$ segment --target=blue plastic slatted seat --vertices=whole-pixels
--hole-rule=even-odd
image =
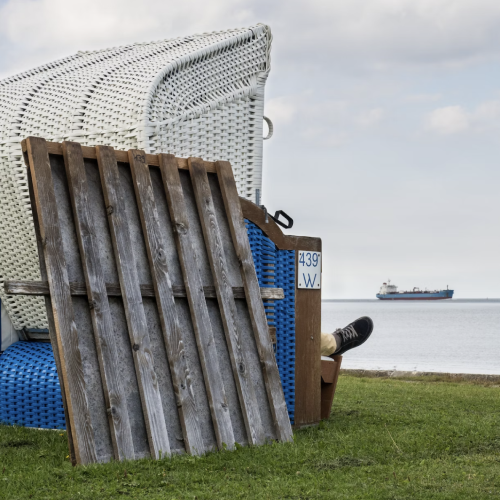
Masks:
[[[54,428],[65,429],[65,418],[58,376],[52,349],[50,343],[26,342],[20,341],[11,345],[0,357],[0,423],[12,425],[12,424],[30,427],[54,429]]]
[[[285,295],[285,299],[275,301],[265,300],[264,303],[268,324],[276,327],[277,342],[276,347],[276,358],[287,405],[288,413],[292,424],[294,423],[295,401],[295,252],[288,250],[279,250],[273,242],[253,223],[245,219],[246,226],[255,267],[260,286],[283,288]]]

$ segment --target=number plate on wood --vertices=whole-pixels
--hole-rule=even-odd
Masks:
[[[298,282],[298,288],[317,289],[321,288],[321,252],[302,251],[298,251],[298,272],[297,276]]]

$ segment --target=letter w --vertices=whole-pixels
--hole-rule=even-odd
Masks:
[[[307,289],[309,287],[314,287],[315,280],[317,275],[315,273],[314,277],[314,281],[313,279],[311,283],[311,277],[309,273],[308,272],[307,279],[305,273],[303,273],[304,281]]]

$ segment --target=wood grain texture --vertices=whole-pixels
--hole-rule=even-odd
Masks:
[[[246,430],[248,442],[254,445],[264,444],[265,436],[260,416],[258,403],[251,378],[246,357],[242,347],[242,340],[236,324],[237,311],[232,289],[227,272],[228,267],[226,261],[221,235],[216,216],[215,209],[207,174],[201,159],[189,158],[188,164],[197,206],[214,282],[232,368]]]
[[[56,199],[53,185],[51,168],[45,140],[40,138],[30,137],[25,141],[30,167],[31,179],[47,275],[51,296],[54,331],[57,343],[60,367],[68,412],[71,423],[70,428],[77,463],[84,464],[97,462],[94,434],[90,418],[81,356],[76,328],[60,229]]]
[[[321,290],[298,289],[296,279],[295,296],[295,329],[296,333],[295,344],[296,355],[295,372],[295,427],[317,423],[321,417],[321,329]],[[295,250],[296,275],[298,271],[298,250]],[[321,247],[316,251],[321,251]]]
[[[342,360],[342,356],[333,356],[332,361],[321,361],[322,370],[321,393],[321,419],[325,419],[329,418],[334,397]]]
[[[265,235],[273,241],[280,250],[298,250],[321,251],[321,238],[290,235],[285,235],[277,224],[269,217],[267,223],[265,220],[265,212],[258,206],[252,202],[244,198],[240,198],[241,209],[243,213],[243,217],[249,220],[259,227],[263,231]]]
[[[58,155],[63,155],[62,143],[48,142],[46,142],[48,152],[49,154]],[[81,146],[84,159],[97,159],[97,152],[96,147]],[[118,150],[114,152],[117,163],[118,162],[128,163],[129,161],[127,151],[120,151]],[[155,167],[159,167],[159,160],[158,155],[146,154],[146,160],[147,164]],[[186,158],[175,158],[177,167],[182,170],[188,170],[188,162]],[[215,173],[215,162],[203,161],[204,166],[207,172]],[[26,146],[22,144],[23,152],[26,151]]]
[[[74,445],[73,440],[72,423],[69,415],[63,376],[60,356],[56,333],[55,324],[50,297],[45,295],[45,304],[49,329],[48,337],[53,351],[60,387],[65,417],[66,429],[70,460],[73,466],[77,465]],[[23,148],[23,155],[26,166],[28,170],[28,186],[30,197],[30,202],[33,218],[33,222],[36,239],[40,270],[40,274],[46,285],[49,290],[43,249],[40,232],[38,215],[36,207],[34,191],[30,171],[29,161],[27,153],[27,148]]]
[[[271,326],[268,328],[270,337],[272,343],[275,344],[277,343],[277,331],[276,327],[271,327]]]
[[[107,210],[113,247],[122,293],[123,301],[136,371],[137,378],[147,432],[151,455],[157,459],[163,456],[170,455],[170,447],[157,377],[154,366],[147,323],[142,300],[127,219],[119,172],[114,149],[106,146],[97,146],[96,151],[103,192]]]
[[[122,460],[135,458],[132,434],[127,406],[125,390],[119,373],[120,361],[114,338],[114,327],[108,300],[99,251],[94,230],[94,226],[83,157],[80,144],[72,142],[64,142],[62,146],[75,226],[86,283],[96,346],[109,424],[115,459]]]
[[[334,377],[336,370],[336,362],[332,359],[327,360],[321,359],[321,380],[326,383],[333,383]]]
[[[174,155],[159,154],[160,168],[170,214],[174,230],[177,248],[188,299],[190,311],[204,377],[206,390],[212,417],[213,424],[218,447],[223,448],[234,449],[235,442],[228,404],[221,375],[211,324],[201,282],[198,266],[192,244],[184,197],[176,161]]]
[[[4,282],[4,290],[7,295],[33,295],[37,296],[50,295],[50,291],[48,281],[17,281],[11,280]],[[279,288],[260,288],[261,299],[281,300],[285,297],[283,289]],[[80,296],[87,295],[87,290],[85,282],[75,282],[69,281],[71,296]],[[119,283],[105,283],[107,296],[122,296],[121,288]],[[156,293],[153,285],[140,284],[141,297],[156,298]],[[174,298],[186,298],[186,287],[183,285],[171,285]],[[232,287],[233,295],[235,299],[246,299],[244,287]],[[205,298],[217,298],[216,291],[214,286],[203,286]]]
[[[185,352],[183,334],[179,324],[166,258],[166,251],[160,230],[160,224],[153,192],[153,188],[145,153],[138,150],[129,150],[129,158],[139,212],[155,291],[156,301],[165,342],[184,440],[187,453],[200,455],[206,451],[197,415],[195,396],[191,382],[191,375]]]
[[[233,172],[228,162],[216,162],[216,169],[234,246],[238,257],[247,300],[250,317],[259,355],[262,365],[268,398],[275,425],[276,433],[280,441],[292,441],[292,431],[277,365],[275,359],[264,308],[260,295],[258,281],[254,265],[247,233],[245,226]]]

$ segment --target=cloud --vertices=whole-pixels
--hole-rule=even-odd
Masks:
[[[425,94],[414,94],[407,97],[406,100],[408,102],[422,103],[435,102],[441,99],[442,98],[442,94],[438,93],[431,94],[427,94],[423,93]]]
[[[309,127],[304,127],[300,135],[303,140],[307,143],[322,147],[323,148],[336,148],[348,144],[349,136],[346,132],[336,131],[328,127],[318,126],[307,126]]]
[[[220,0],[209,2],[198,0],[187,0],[183,2],[168,2],[157,0],[73,0],[69,3],[64,0],[7,0],[0,8],[0,19],[2,19],[2,30],[0,36],[0,46],[3,50],[3,56],[15,71],[22,70],[66,56],[81,50],[95,50],[137,42],[146,42],[203,32],[246,26],[255,23],[242,0]]]
[[[492,57],[498,59],[500,8],[499,0],[370,0],[286,0],[227,0],[168,2],[160,0],[71,0],[5,0],[0,5],[2,28],[0,36],[3,64],[0,70],[6,74],[82,50],[89,50],[139,41],[148,41],[263,22],[270,24],[275,32],[275,53],[280,55],[280,66],[301,67],[304,72],[309,66],[340,65],[344,68],[368,68],[379,71],[401,66],[462,65]]]
[[[429,129],[442,135],[450,135],[462,132],[469,128],[469,119],[464,109],[460,106],[448,106],[446,107],[439,108],[430,113],[428,120],[428,127]]]
[[[289,123],[292,119],[296,113],[297,109],[293,98],[289,96],[284,97],[278,97],[270,100],[266,103],[265,110],[265,114],[271,118],[274,123],[279,124]]]
[[[436,109],[429,114],[427,118],[427,127],[428,129],[441,135],[453,135],[468,131],[478,134],[493,131],[497,134],[500,129],[500,101],[495,100],[484,102],[469,111],[458,105],[444,107]]]
[[[472,119],[476,122],[478,126],[483,127],[498,127],[500,118],[500,101],[489,101],[480,104],[475,110]]]
[[[380,122],[383,118],[385,113],[383,108],[373,108],[359,115],[356,121],[363,127],[368,127],[376,124]]]
[[[366,109],[364,102],[360,102],[338,99],[333,99],[326,96],[319,96],[313,92],[307,91],[291,95],[277,97],[268,101],[265,106],[265,115],[269,117],[276,126],[274,131],[279,134],[283,132],[290,134],[298,133],[299,137],[304,140],[306,144],[324,147],[337,147],[342,146],[348,142],[350,137],[381,122],[385,116],[386,112],[382,107],[375,107]]]

